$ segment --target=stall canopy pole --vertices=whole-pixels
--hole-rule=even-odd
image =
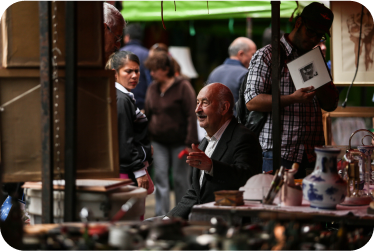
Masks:
[[[280,61],[280,1],[271,1],[272,9],[272,60],[271,64],[272,70],[271,76],[272,82],[272,120],[273,154],[273,173],[280,168],[281,162],[281,129],[280,106]]]
[[[51,114],[53,101],[52,94],[52,73],[51,54],[52,50],[51,41],[51,2],[40,1],[39,4],[39,16],[40,32],[39,36],[40,46],[40,73],[41,95],[41,106],[42,142],[42,220],[42,224],[53,223],[53,188],[52,184],[53,176],[53,135],[52,130],[53,126],[53,118]]]
[[[75,183],[76,177],[76,161],[77,151],[76,146],[77,112],[77,66],[76,53],[77,55],[76,44],[77,37],[76,34],[76,1],[67,1],[66,4],[66,91],[65,102],[66,100],[65,123],[66,127],[65,142],[65,186],[64,209],[64,222],[71,222],[75,221],[76,191]]]

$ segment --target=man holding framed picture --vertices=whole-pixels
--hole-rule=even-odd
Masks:
[[[312,86],[296,90],[286,64],[313,49],[321,40],[325,40],[326,34],[330,36],[329,30],[332,24],[334,16],[331,10],[319,3],[313,2],[304,8],[300,16],[296,17],[295,25],[291,33],[283,35],[281,39],[281,73],[280,85],[281,99],[281,137],[282,141],[281,148],[281,163],[285,168],[290,169],[293,163],[300,163],[300,168],[295,177],[302,178],[306,176],[306,169],[313,170],[316,158],[313,147],[325,145],[324,138],[321,108],[327,111],[333,111],[337,107],[339,95],[335,85],[331,82],[315,90]],[[259,140],[263,151],[263,171],[273,171],[272,109],[272,100],[271,65],[272,49],[271,45],[267,45],[256,52],[250,63],[246,89],[244,94],[247,110],[253,111],[267,112],[267,120],[259,136]]]

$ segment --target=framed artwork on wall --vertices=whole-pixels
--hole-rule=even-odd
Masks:
[[[332,57],[332,73],[334,83],[338,85],[349,85],[352,81],[354,77],[358,60],[359,65],[356,78],[353,84],[363,86],[374,85],[374,24],[372,15],[368,9],[357,2],[349,1],[330,1],[331,9],[334,14],[334,19],[332,27],[331,45]],[[361,15],[362,19],[361,40],[359,39],[361,24]],[[358,48],[360,44],[360,53],[358,53]]]

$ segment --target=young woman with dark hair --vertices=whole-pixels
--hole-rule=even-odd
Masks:
[[[152,160],[153,149],[148,138],[147,132],[148,122],[147,118],[136,106],[134,96],[131,92],[138,84],[140,75],[139,66],[139,58],[131,52],[125,51],[120,51],[111,55],[106,68],[115,70],[116,84],[115,82],[117,101],[118,127],[120,167],[120,178],[131,178],[138,186],[147,189],[149,193],[153,191],[153,184],[148,174],[147,169]]]

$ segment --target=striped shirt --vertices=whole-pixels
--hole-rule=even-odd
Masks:
[[[286,160],[301,163],[304,151],[306,152],[309,162],[315,161],[314,147],[324,145],[324,136],[322,122],[322,116],[321,109],[316,96],[310,103],[295,103],[281,109],[281,157]],[[260,94],[272,94],[271,67],[272,48],[270,44],[256,51],[250,63],[246,89],[244,95],[246,103]],[[289,62],[298,57],[297,51],[286,39],[284,35],[280,41],[285,46],[285,61],[281,70],[280,91],[280,95],[289,95],[295,92],[296,90],[291,78],[290,73],[285,63]],[[264,151],[273,149],[272,128],[272,114],[270,111],[267,116],[267,120],[259,136],[260,145]],[[335,88],[334,84],[330,83]]]

